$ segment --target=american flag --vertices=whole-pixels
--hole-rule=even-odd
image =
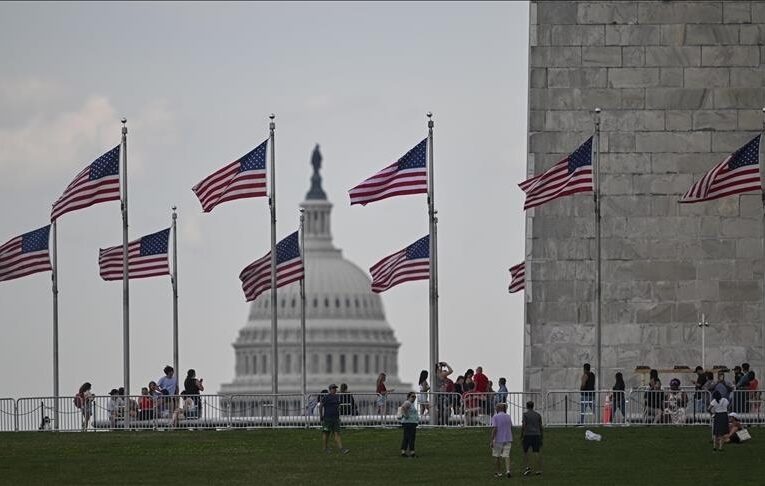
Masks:
[[[304,277],[304,268],[300,252],[298,232],[296,231],[276,244],[276,284],[277,288],[299,280]],[[263,292],[271,289],[271,252],[269,251],[265,256],[255,261],[242,270],[239,277],[241,281],[247,302],[254,300]]]
[[[429,235],[422,238],[405,248],[383,259],[369,269],[373,279],[371,287],[373,292],[380,293],[404,282],[416,280],[430,279],[430,261],[429,254],[430,239]]]
[[[736,194],[761,190],[761,183],[759,163],[759,148],[761,135],[759,135],[720,162],[691,187],[679,201],[681,203],[691,203],[716,199]]]
[[[268,139],[254,149],[235,161],[213,173],[195,185],[192,189],[200,201],[204,212],[209,212],[220,203],[243,198],[262,197],[267,196],[266,185],[266,148]]]
[[[592,136],[572,153],[545,172],[529,179],[519,184],[520,188],[527,194],[524,209],[536,207],[557,198],[577,193],[593,191],[592,162]]]
[[[428,189],[427,164],[427,139],[424,139],[397,161],[382,170],[353,188],[349,191],[351,205],[358,204],[364,205],[373,202],[396,196],[427,193]]]
[[[510,268],[511,280],[509,287],[509,293],[514,293],[525,289],[525,262],[523,262]]]
[[[143,237],[128,244],[128,279],[135,279],[166,275],[170,273],[168,258],[168,247],[170,227],[152,234]],[[99,250],[99,268],[102,279],[108,281],[123,279],[123,245]]]
[[[101,156],[79,173],[53,205],[51,216],[51,221],[68,212],[88,207],[98,203],[116,200],[120,200],[120,182],[119,169],[120,147],[119,145]]]
[[[50,224],[11,239],[0,247],[0,281],[5,281],[15,279],[35,273],[52,270],[49,254],[49,240]]]

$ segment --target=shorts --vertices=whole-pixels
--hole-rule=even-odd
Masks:
[[[323,433],[340,433],[340,423],[339,419],[325,419],[322,421],[322,425],[321,429]]]
[[[381,407],[385,405],[386,401],[386,396],[379,393],[376,399],[376,405],[379,407]]]
[[[523,445],[522,443],[524,453],[528,452],[529,448],[531,448],[533,452],[540,452],[541,447],[542,445],[541,436],[524,436],[523,441]]]
[[[497,458],[501,457],[505,458],[509,457],[512,443],[510,442],[503,443],[496,443],[492,449],[492,456]]]

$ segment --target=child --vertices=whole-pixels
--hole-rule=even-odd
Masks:
[[[719,390],[715,390],[712,395],[712,400],[709,406],[709,410],[713,415],[713,451],[722,451],[722,447],[724,442],[724,436],[729,432],[729,425],[728,410],[729,402],[727,398],[723,398]]]
[[[505,466],[505,474],[507,478],[511,478],[510,461],[510,452],[512,441],[512,426],[511,417],[506,413],[507,407],[507,403],[497,403],[495,407],[496,412],[491,421],[492,426],[491,433],[491,441],[490,446],[492,450],[492,455],[496,460],[496,470],[495,477],[502,477],[501,466],[501,462],[500,458],[504,458]]]

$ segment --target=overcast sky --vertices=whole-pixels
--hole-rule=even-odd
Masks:
[[[508,267],[523,260],[524,225],[521,193],[516,185],[525,175],[527,101],[528,3],[140,3],[1,3],[0,7],[0,242],[48,223],[51,204],[83,167],[119,142],[121,116],[129,118],[130,239],[170,226],[170,206],[179,206],[180,327],[181,369],[195,368],[212,393],[235,376],[232,344],[249,313],[237,277],[242,268],[269,249],[269,214],[265,198],[230,202],[205,215],[190,188],[207,174],[242,155],[266,138],[269,112],[277,114],[278,235],[285,235],[298,225],[297,206],[309,188],[311,150],[317,141],[322,147],[324,187],[333,204],[334,242],[362,269],[427,233],[426,200],[421,196],[394,198],[362,208],[349,206],[346,190],[396,159],[426,136],[426,110],[434,112],[436,201],[439,212],[440,355],[460,372],[482,364],[491,379],[507,375],[510,389],[522,388],[522,294],[507,294]],[[97,249],[122,243],[119,202],[110,202],[64,215],[59,222],[60,356],[61,394],[74,394],[81,382],[90,381],[99,395],[122,383],[122,284],[99,279]],[[52,394],[52,303],[49,272],[0,284],[0,396],[44,396]],[[131,281],[131,382],[134,394],[172,361],[172,309],[169,277]],[[388,319],[402,345],[399,356],[400,379],[413,383],[428,360],[427,281],[403,284],[382,294]]]

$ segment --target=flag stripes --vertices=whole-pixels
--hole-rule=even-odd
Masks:
[[[0,247],[0,281],[6,281],[15,279],[39,272],[52,270],[49,253],[49,238],[50,224],[38,229],[13,238]]]
[[[51,222],[68,212],[88,207],[98,203],[116,200],[120,200],[120,183],[119,168],[120,146],[118,146],[103,155],[79,173],[53,205],[51,215]]]
[[[266,148],[268,139],[257,147],[239,159],[213,173],[195,185],[192,189],[200,201],[204,212],[209,212],[218,205],[225,202],[243,198],[260,197],[267,197],[266,182]]]
[[[429,254],[430,236],[428,235],[405,248],[391,255],[384,258],[369,269],[373,279],[371,287],[373,292],[380,293],[397,285],[409,281],[430,279],[430,259]]]
[[[128,243],[128,279],[134,279],[145,278],[166,275],[170,275],[168,252],[169,228]],[[99,250],[99,272],[102,279],[108,281],[123,280],[123,245]]]
[[[400,159],[349,190],[351,205],[358,204],[364,205],[373,202],[396,196],[427,193],[428,187],[426,159],[427,149],[427,139],[424,139]]]
[[[514,293],[525,289],[525,261],[519,264],[514,266],[509,269],[511,276],[511,281],[508,289],[510,293]]]
[[[518,185],[526,194],[526,200],[524,204],[524,209],[529,209],[561,197],[583,192],[593,192],[592,159],[592,136],[571,154],[543,173],[522,182]]]
[[[759,146],[761,134],[753,139],[723,160],[709,171],[686,192],[678,202],[683,203],[692,203],[711,200],[737,194],[761,190],[761,178],[759,164]]]
[[[277,245],[276,284],[277,288],[298,281],[304,277],[304,267],[300,252],[298,240],[298,232],[296,231],[282,240]],[[265,291],[271,289],[271,252],[269,251],[266,255],[252,263],[243,269],[239,276],[247,302],[254,300]]]

